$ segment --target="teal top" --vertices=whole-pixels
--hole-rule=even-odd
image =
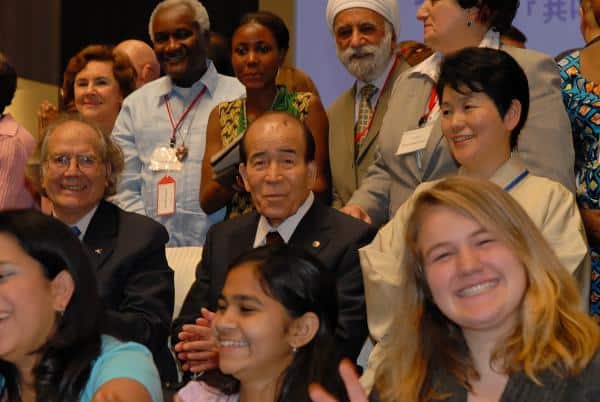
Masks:
[[[101,335],[101,353],[93,364],[90,376],[82,392],[79,402],[90,402],[98,389],[104,384],[113,379],[122,378],[132,379],[142,384],[150,394],[153,402],[163,402],[160,379],[151,354],[145,346],[132,342],[122,342],[108,335]],[[4,391],[5,379],[0,374],[0,390]]]

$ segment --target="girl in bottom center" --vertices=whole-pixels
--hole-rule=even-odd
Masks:
[[[210,373],[201,381],[192,381],[177,394],[174,401],[181,402],[241,402],[310,401],[308,394],[308,384],[318,381],[341,401],[347,401],[347,396],[337,370],[339,359],[334,338],[334,330],[337,320],[337,304],[334,278],[314,258],[303,251],[283,245],[262,247],[248,251],[233,263],[227,276],[213,324],[219,352],[219,366],[221,373]]]

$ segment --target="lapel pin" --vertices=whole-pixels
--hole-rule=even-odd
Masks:
[[[312,246],[315,248],[319,248],[321,244],[320,241],[316,240],[312,242]]]
[[[103,250],[102,248],[97,248],[99,249],[95,249],[94,252],[99,255],[102,254]]]

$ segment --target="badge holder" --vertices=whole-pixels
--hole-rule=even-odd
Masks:
[[[157,187],[157,215],[162,216],[171,215],[175,213],[176,204],[175,200],[176,188],[176,183],[175,179],[168,175],[166,175],[158,182]]]

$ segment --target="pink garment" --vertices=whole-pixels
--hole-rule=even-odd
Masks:
[[[22,126],[9,114],[4,114],[0,119],[0,210],[18,208],[29,208],[34,206],[34,198],[26,182],[24,171],[27,160],[34,150],[35,142],[31,134]]]
[[[238,402],[238,394],[230,395],[225,395],[217,389],[210,386],[201,381],[190,381],[188,384],[178,391],[176,401],[187,402]]]

